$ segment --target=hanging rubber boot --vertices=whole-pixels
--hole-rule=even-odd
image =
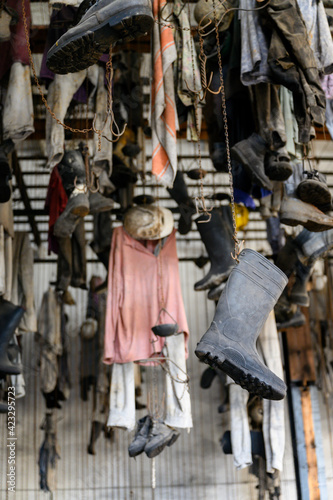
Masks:
[[[291,290],[289,297],[290,302],[297,305],[305,307],[310,307],[310,299],[307,290],[307,285],[311,276],[314,266],[315,265],[304,265],[299,261],[296,267],[296,273],[295,282]]]
[[[76,26],[69,29],[53,46],[48,52],[46,64],[51,71],[61,74],[76,72],[87,68],[97,62],[103,53],[108,52],[111,44],[133,40],[149,32],[152,28],[154,20],[150,0],[100,0],[89,4],[90,6]]]
[[[91,430],[90,439],[87,449],[88,453],[92,455],[96,455],[95,448],[95,444],[100,434],[104,427],[102,423],[97,421],[93,421],[91,426]]]
[[[19,364],[14,364],[10,362],[7,352],[8,345],[15,331],[18,326],[25,311],[23,307],[17,306],[6,300],[2,299],[0,302],[0,372],[7,374],[12,374],[14,375],[22,373],[22,366]]]
[[[15,146],[11,139],[4,141],[0,146],[0,203],[6,203],[11,197],[12,189],[9,181],[12,179],[12,172],[9,163],[8,158],[8,154],[14,150]]]
[[[195,207],[193,202],[188,192],[187,186],[184,179],[184,175],[182,171],[178,170],[174,182],[173,187],[167,189],[171,197],[175,200],[179,207],[180,213],[180,217],[178,223],[178,229],[179,233],[183,235],[187,234],[191,230],[192,222],[192,217],[195,212]]]
[[[54,235],[58,238],[65,238],[72,235],[80,219],[86,216],[89,212],[90,207],[88,195],[85,191],[86,175],[85,164],[81,150],[72,150],[66,152],[58,166],[58,170],[61,177],[63,186],[69,198],[66,207],[57,220],[54,226]]]
[[[253,180],[257,185],[266,189],[272,191],[273,187],[272,183],[265,173],[264,165],[264,161],[267,150],[267,144],[258,134],[254,133],[249,137],[239,142],[231,148],[231,157],[242,164],[247,172],[252,176]]]
[[[194,290],[199,291],[216,287],[226,280],[234,266],[236,262],[231,258],[231,253],[234,249],[232,234],[232,218],[230,206],[223,206],[219,209],[215,208],[210,213],[212,219],[208,222],[199,222],[207,220],[207,216],[203,215],[196,219],[197,228],[208,253],[211,265],[208,274],[194,285]]]
[[[270,313],[287,284],[287,277],[273,264],[260,254],[250,249],[245,249],[240,253],[239,262],[232,271],[226,286],[218,303],[213,321],[210,327],[198,344],[195,351],[197,357],[208,364],[225,372],[238,384],[252,393],[268,399],[279,400],[284,398],[286,393],[286,387],[283,381],[267,368],[261,360],[256,349],[256,341]]]
[[[316,260],[321,257],[327,252],[333,248],[333,229],[328,230],[320,233],[313,233],[305,229],[295,238],[295,240],[300,248],[303,256],[307,259],[307,264],[312,264]]]

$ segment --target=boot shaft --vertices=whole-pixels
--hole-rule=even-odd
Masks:
[[[232,271],[218,303],[214,320],[219,325],[225,323],[228,318],[239,321],[240,327],[239,336],[245,335],[247,330],[249,332],[254,332],[261,328],[266,320],[269,313],[273,308],[278,299],[282,293],[288,281],[287,277],[280,269],[258,253],[250,249],[244,249],[239,256],[239,262]]]
[[[58,166],[58,170],[60,174],[64,188],[68,196],[73,192],[75,185],[86,184],[86,179],[85,162],[80,150],[73,150],[65,152],[60,164]]]
[[[7,345],[19,324],[22,317],[25,311],[23,307],[17,306],[6,300],[2,299],[0,302],[0,351],[7,348]]]

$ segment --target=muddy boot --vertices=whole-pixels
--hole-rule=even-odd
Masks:
[[[25,311],[24,308],[17,306],[6,300],[2,299],[0,302],[0,372],[7,374],[12,374],[14,375],[22,373],[22,366],[19,364],[14,364],[9,360],[7,352],[8,345],[15,331],[18,326]]]
[[[95,444],[100,434],[104,427],[104,423],[103,425],[102,423],[97,421],[93,421],[91,426],[91,430],[90,439],[87,449],[88,453],[92,455],[95,455]]]
[[[94,215],[99,213],[102,212],[110,211],[114,206],[114,202],[113,200],[102,195],[101,193],[97,192],[90,192],[89,195],[89,213]]]
[[[239,142],[231,148],[231,157],[242,164],[247,172],[252,176],[254,183],[261,187],[271,191],[273,187],[272,183],[265,173],[264,165],[264,161],[267,150],[266,143],[258,134],[254,133],[249,137]]]
[[[153,15],[150,0],[100,0],[94,3],[88,3],[88,8],[76,26],[69,29],[53,46],[48,52],[46,64],[51,71],[61,74],[76,72],[85,69],[98,62],[102,54],[109,51],[110,45],[135,39],[151,31],[153,24]]]
[[[283,381],[267,368],[261,360],[256,349],[256,341],[270,313],[287,284],[287,277],[273,264],[260,254],[250,249],[244,249],[239,256],[239,263],[232,271],[226,286],[218,303],[213,321],[210,327],[196,347],[195,353],[200,360],[227,373],[235,382],[251,393],[268,399],[279,400],[284,398],[286,393],[286,387]]]
[[[149,433],[148,441],[144,448],[144,450],[148,458],[153,458],[160,454],[166,446],[170,446],[175,443],[178,438],[180,434],[177,430],[168,426],[159,420],[153,420],[151,429]]]
[[[128,449],[129,455],[131,457],[135,457],[143,452],[148,441],[150,431],[152,423],[149,415],[147,415],[137,421],[137,427],[134,438]]]
[[[293,165],[293,175],[284,184],[284,194],[281,202],[280,213],[280,219],[281,223],[291,226],[302,225],[308,230],[312,232],[321,232],[333,228],[333,217],[325,214],[315,206],[300,200],[297,196],[297,187],[301,183],[303,172],[302,164],[294,162]]]
[[[80,192],[75,190],[71,195],[64,210],[58,218],[54,226],[53,234],[58,238],[65,238],[71,236],[80,220],[82,218],[89,213],[90,206],[88,197],[86,193]]]
[[[199,291],[216,287],[226,280],[235,264],[231,256],[231,252],[235,249],[232,238],[232,226],[231,211],[229,206],[223,206],[219,209],[215,208],[210,213],[212,219],[208,222],[200,222],[207,220],[207,216],[203,215],[196,219],[196,224],[202,240],[205,246],[210,260],[211,266],[208,274],[194,285],[194,290]]]
[[[179,233],[184,235],[188,233],[191,229],[192,223],[192,217],[195,212],[195,207],[193,202],[188,192],[187,186],[184,179],[184,175],[182,171],[178,170],[174,182],[173,187],[167,189],[171,197],[175,200],[179,207],[180,213],[180,217],[178,223],[178,229]]]

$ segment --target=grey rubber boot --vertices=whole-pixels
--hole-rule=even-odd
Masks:
[[[8,345],[15,331],[18,326],[25,311],[23,307],[17,306],[6,300],[2,299],[0,302],[0,372],[7,374],[20,374],[22,371],[22,366],[19,364],[14,364],[9,360],[7,352]]]
[[[174,182],[173,187],[167,189],[171,197],[175,200],[179,207],[180,213],[180,217],[178,223],[178,229],[179,233],[184,235],[188,233],[191,229],[192,223],[192,217],[196,210],[192,199],[189,195],[186,183],[184,179],[184,175],[182,171],[178,170]]]
[[[301,250],[302,254],[309,261],[306,263],[313,263],[317,258],[322,257],[325,253],[333,248],[333,229],[328,230],[320,233],[313,233],[305,229],[295,238],[297,243]]]
[[[129,446],[128,451],[130,457],[135,457],[143,452],[148,441],[149,435],[151,428],[152,423],[149,415],[146,416],[138,420],[137,425],[135,436],[132,442]]]
[[[267,151],[267,144],[258,134],[254,133],[249,137],[239,142],[231,148],[231,154],[232,158],[241,163],[249,174],[252,175],[253,181],[259,186],[272,191],[273,186],[270,180],[265,173],[264,162]]]
[[[197,357],[208,364],[225,372],[238,384],[252,393],[268,399],[279,400],[284,398],[286,393],[286,384],[267,368],[261,360],[256,349],[256,341],[270,313],[284,289],[288,280],[284,273],[259,253],[249,249],[245,249],[240,253],[239,262],[232,271],[226,286],[217,305],[215,315],[210,327],[198,344],[195,351]]]
[[[77,72],[97,63],[103,53],[108,52],[111,44],[133,40],[151,31],[154,22],[151,4],[151,0],[99,0],[94,3],[84,14],[76,26],[69,29],[48,51],[46,64],[51,71],[61,74]]]
[[[234,266],[236,262],[232,259],[231,254],[234,250],[234,245],[232,237],[232,218],[230,206],[221,206],[223,207],[213,209],[211,213],[211,220],[208,222],[200,222],[207,220],[207,216],[203,215],[196,219],[196,223],[198,231],[207,251],[211,265],[210,270],[204,278],[194,284],[194,290],[199,291],[216,287],[226,280]]]
[[[160,454],[166,446],[170,446],[175,443],[178,438],[180,434],[177,430],[168,426],[159,420],[153,420],[147,444],[145,446],[144,450],[148,458],[153,458]]]
[[[307,285],[311,276],[314,266],[315,265],[304,265],[299,261],[296,266],[296,273],[295,282],[291,290],[289,297],[290,302],[297,305],[305,307],[310,307],[310,299],[307,290]]]

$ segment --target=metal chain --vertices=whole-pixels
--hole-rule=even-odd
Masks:
[[[216,40],[218,60],[220,81],[221,93],[221,103],[224,127],[227,158],[228,171],[231,202],[232,215],[233,227],[234,231],[233,238],[235,245],[235,255],[231,257],[238,262],[238,256],[241,250],[242,244],[243,243],[238,240],[237,233],[236,217],[234,195],[233,181],[231,159],[230,152],[229,133],[228,128],[227,113],[225,92],[223,72],[222,60],[218,26],[218,22],[216,8],[216,0],[213,0],[214,15],[214,19],[216,35]]]
[[[74,133],[80,133],[85,134],[93,130],[92,128],[80,129],[76,129],[69,126],[63,123],[56,117],[54,113],[49,106],[39,82],[36,72],[34,64],[30,45],[26,14],[25,7],[25,0],[22,0],[22,10],[26,42],[28,50],[31,67],[37,88],[45,107],[55,121],[65,129],[70,131]]]
[[[200,191],[200,196],[195,198],[196,206],[196,210],[198,214],[201,213],[207,216],[207,220],[202,220],[197,222],[204,223],[208,223],[211,219],[211,215],[212,207],[208,208],[206,205],[206,201],[204,195],[203,177],[202,160],[201,148],[200,135],[200,129],[198,113],[198,109],[199,95],[200,89],[196,90],[195,75],[195,63],[193,45],[192,43],[190,44],[191,50],[191,56],[192,70],[193,84],[194,88],[192,101],[194,106],[195,124],[196,131],[197,137],[197,141],[198,161],[200,176],[200,183],[199,187]],[[188,15],[190,20],[190,5],[188,2]],[[200,41],[200,50],[203,49],[203,42]],[[200,34],[199,32],[199,37],[202,38]],[[192,144],[194,141],[192,137]],[[202,66],[201,71],[202,73]]]

